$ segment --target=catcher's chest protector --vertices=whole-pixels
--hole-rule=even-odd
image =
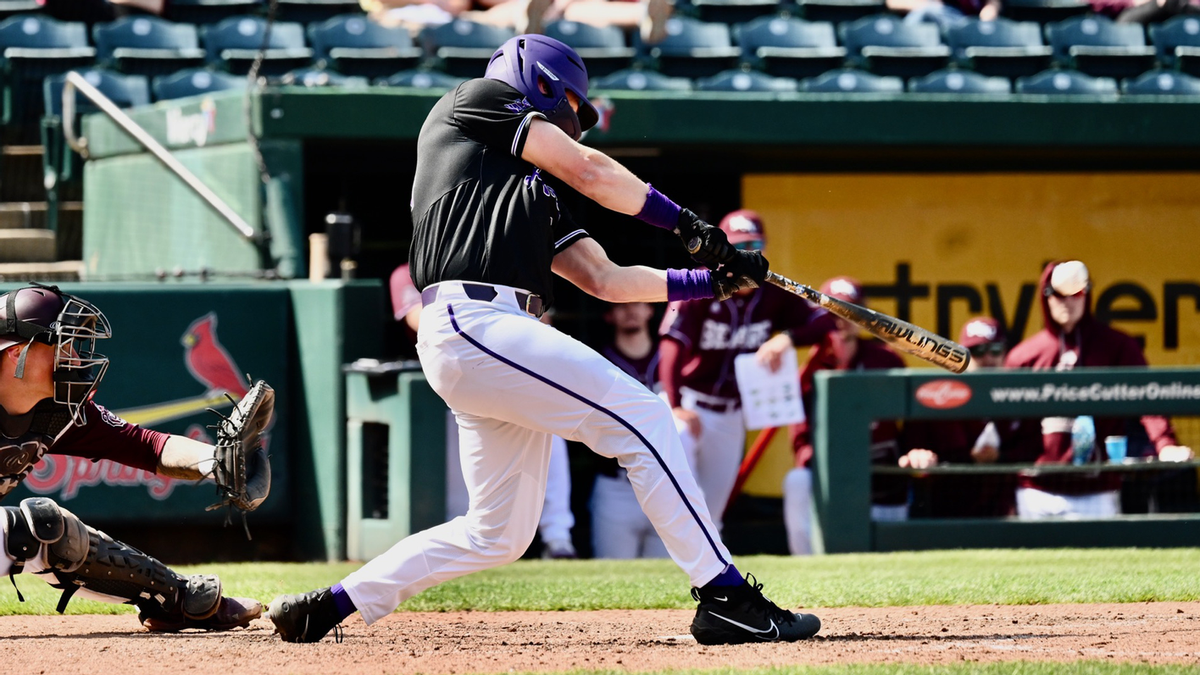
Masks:
[[[66,407],[47,399],[41,402],[25,415],[11,416],[0,407],[0,500],[19,485],[56,440],[70,426],[71,416]]]

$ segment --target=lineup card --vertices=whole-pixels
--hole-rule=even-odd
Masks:
[[[794,350],[786,350],[780,367],[775,373],[757,364],[753,353],[743,354],[736,357],[734,362],[735,374],[741,396],[745,425],[748,431],[797,423],[805,420],[800,394],[797,356]]]

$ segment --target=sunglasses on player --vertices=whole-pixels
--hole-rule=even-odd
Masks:
[[[981,357],[988,354],[995,356],[1000,356],[1004,354],[1005,350],[1005,344],[997,342],[985,343],[973,346],[968,349],[973,357]]]
[[[1055,297],[1061,299],[1075,297],[1081,297],[1085,294],[1086,290],[1077,292],[1077,293],[1069,295],[1062,294],[1055,290],[1050,286],[1046,286],[1044,290],[1044,296],[1048,298],[1051,297]]]
[[[747,251],[760,251],[764,248],[762,240],[748,240],[733,244],[733,247],[738,250]]]

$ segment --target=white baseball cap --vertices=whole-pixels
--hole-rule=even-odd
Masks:
[[[1051,273],[1050,286],[1054,292],[1062,296],[1072,296],[1085,291],[1089,287],[1090,279],[1088,270],[1084,263],[1077,260],[1073,260],[1057,264]]]

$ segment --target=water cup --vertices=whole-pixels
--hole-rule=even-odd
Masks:
[[[1127,438],[1124,436],[1109,436],[1105,438],[1105,446],[1109,463],[1120,463],[1125,460],[1127,452]]]

